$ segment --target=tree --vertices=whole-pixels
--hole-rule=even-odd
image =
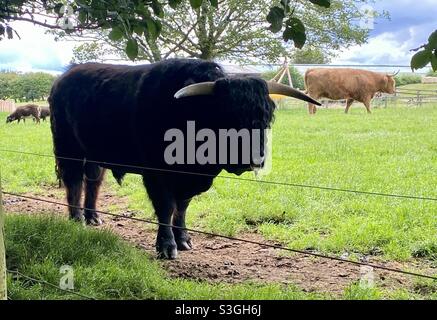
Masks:
[[[96,42],[86,42],[76,46],[73,50],[73,56],[72,63],[93,62],[100,62],[102,61],[101,57],[104,55],[104,51],[102,43]]]
[[[159,0],[140,1],[136,0],[71,0],[71,10],[65,10],[64,4],[59,0],[0,0],[0,40],[6,37],[10,39],[14,37],[14,29],[8,24],[12,21],[26,21],[52,29],[62,29],[71,32],[83,32],[84,30],[111,29],[112,36],[127,39],[125,50],[130,59],[135,59],[138,55],[138,43],[133,36],[135,30],[155,38],[159,36],[162,25],[155,17],[158,17],[165,20],[163,6]],[[302,48],[307,40],[307,33],[305,25],[299,17],[305,5],[314,4],[311,8],[319,12],[317,8],[334,8],[336,0],[275,0],[266,18],[270,25],[270,30],[275,33],[279,33],[284,28],[282,36],[285,41],[292,40],[297,48]],[[437,36],[435,31],[430,37],[428,44],[418,49],[411,62],[411,66],[414,70],[431,63],[433,69],[437,71]],[[214,7],[218,7],[220,0],[189,0],[192,8],[199,9],[203,3],[208,2]],[[328,30],[324,34],[329,36],[330,28],[324,24],[330,22],[335,23],[339,19],[323,20],[321,25],[314,26],[321,30]],[[188,0],[168,0],[168,5],[174,9],[179,5],[188,1]],[[367,0],[359,2],[366,3]]]
[[[437,29],[428,37],[428,43],[416,49],[412,50],[417,52],[412,58],[411,63],[411,67],[413,71],[418,69],[422,69],[431,63],[431,66],[434,71],[437,71]]]
[[[14,91],[13,84],[16,79],[17,79],[18,75],[17,73],[11,72],[1,72],[0,75],[0,100],[5,100],[12,99],[14,95]]]
[[[12,85],[13,89],[13,96],[12,96],[15,100],[26,101],[45,100],[49,94],[54,81],[55,77],[49,74],[41,72],[34,73],[28,73],[18,76],[15,80]]]
[[[162,29],[157,39],[146,33],[134,33],[134,37],[138,44],[138,59],[154,62],[170,57],[179,56],[237,61],[244,62],[277,62],[287,55],[293,57],[300,62],[311,63],[326,63],[333,54],[333,50],[342,47],[365,43],[369,31],[361,28],[356,24],[352,23],[354,19],[362,18],[363,14],[354,0],[334,0],[332,10],[325,9],[315,14],[312,10],[313,5],[307,1],[302,4],[302,18],[308,26],[308,49],[302,52],[292,48],[291,44],[284,43],[282,37],[271,33],[268,29],[264,18],[268,13],[270,1],[266,0],[250,0],[246,1],[232,0],[221,0],[217,9],[208,2],[204,2],[199,9],[194,9],[187,3],[181,3],[176,10],[169,7],[164,8],[164,19],[159,20]],[[103,52],[102,48],[106,48],[111,54],[124,51],[128,41],[121,36],[121,32],[104,31],[88,32],[85,38],[81,35],[72,37],[74,40],[85,41],[94,45],[86,46],[79,46],[75,51],[74,61],[85,62],[88,57],[95,61]],[[329,27],[330,33],[325,33],[323,29],[324,24]],[[120,54],[121,59],[126,55]],[[61,32],[60,36],[67,36]]]
[[[11,99],[25,101],[45,100],[49,94],[53,83],[56,77],[46,73],[41,72],[20,74],[9,72],[0,73],[0,99],[4,100]]]
[[[429,71],[427,74],[428,77],[437,77],[437,69],[434,71]]]
[[[295,88],[297,88],[302,90],[305,89],[304,78],[302,74],[295,68],[291,66],[290,65],[289,69],[294,89]],[[278,74],[279,70],[278,68],[277,70],[266,72],[262,74],[262,78],[267,81],[272,80],[274,76]],[[284,76],[281,83],[287,85],[289,85],[288,81],[288,77]]]
[[[326,54],[320,49],[316,47],[312,47],[308,46],[303,49],[297,49],[292,51],[291,56],[291,63],[296,64],[326,64],[330,62],[330,58],[328,54]]]
[[[284,56],[285,50],[279,38],[275,39],[267,29],[264,20],[259,18],[266,15],[268,11],[267,0],[250,0],[246,1],[234,0],[222,1],[217,9],[208,2],[204,2],[200,8],[194,9],[187,3],[181,3],[176,10],[169,7],[164,8],[164,19],[159,19],[161,30],[159,36],[154,37],[147,33],[143,33],[139,29],[133,36],[138,44],[138,59],[154,62],[171,57],[180,56],[201,58],[210,60],[217,59],[244,61],[248,61],[259,58],[269,61],[275,61]],[[91,43],[99,43],[100,46],[81,46],[76,48],[74,60],[79,61],[89,57],[94,58],[103,52],[102,47],[114,49],[108,50],[111,55],[116,51],[121,52],[127,45],[128,40],[122,37],[120,32],[102,31],[88,33],[86,37],[76,36],[75,40],[81,40]],[[61,32],[60,36],[67,36]]]
[[[64,30],[68,33],[82,33],[88,30],[110,30],[108,37],[112,40],[126,39],[124,48],[127,56],[133,60],[139,55],[139,46],[143,45],[137,36],[146,35],[143,42],[148,46],[154,46],[153,40],[149,43],[149,39],[158,39],[164,23],[168,21],[168,16],[165,16],[164,5],[158,0],[141,1],[137,0],[72,0],[68,6],[61,0],[36,0],[32,1],[26,0],[0,0],[0,37],[12,38],[15,32],[8,23],[12,21],[25,21],[56,30]],[[199,17],[199,28],[205,28],[212,21],[209,17],[211,10],[206,9],[208,5],[216,8],[227,5],[232,0],[169,0],[168,5],[175,10],[180,11],[188,3],[197,13]],[[284,38],[293,40],[300,46],[303,41],[297,42],[295,35],[301,37],[303,32],[301,22],[295,16],[293,11],[289,10],[286,31]],[[307,3],[326,7],[330,5],[331,0],[293,0],[294,4]],[[209,57],[211,48],[203,46],[201,57]],[[291,6],[288,0],[280,0],[281,5],[286,9]],[[201,45],[205,44],[209,37],[204,37],[200,34],[199,40]],[[264,22],[264,15],[256,18]],[[269,22],[274,21],[269,13],[268,18]],[[280,23],[284,22],[284,17],[280,17]],[[244,5],[245,1],[241,1],[240,5]],[[266,2],[268,6],[270,6],[270,2]],[[257,46],[251,48],[257,50]],[[157,55],[153,58],[157,61]]]

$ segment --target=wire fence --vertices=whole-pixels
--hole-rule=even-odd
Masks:
[[[342,258],[309,251],[294,249],[278,245],[265,243],[194,229],[175,226],[155,221],[122,215],[99,210],[94,211],[100,214],[128,220],[140,222],[152,225],[170,227],[208,236],[261,246],[302,255],[346,263],[363,267],[368,267],[389,272],[437,281],[437,277],[430,275],[403,270],[365,262],[349,260]],[[286,187],[314,189],[335,192],[351,193],[359,195],[376,196],[391,198],[428,201],[437,201],[437,197],[429,196],[420,196],[393,194],[378,192],[373,192],[347,189],[292,183],[251,179],[236,177],[219,175],[217,178],[229,179],[254,183],[266,184]],[[179,174],[208,176],[215,177],[215,176],[199,173],[138,166],[134,166],[122,164],[117,164],[91,160],[66,157],[56,157],[52,155],[43,154],[14,150],[0,149],[0,152],[35,156],[56,159],[54,158],[75,161],[79,161],[85,164],[87,162],[109,167],[113,166],[124,167],[149,172],[167,174]],[[22,274],[21,272],[8,270],[9,273],[40,284],[57,289],[63,292],[75,295],[86,299],[95,300],[95,298],[70,290],[63,289],[56,285],[46,281]],[[1,191],[4,195],[66,207],[84,210],[88,208],[74,206],[64,203],[40,198],[36,197],[23,195],[7,191]]]
[[[375,108],[384,108],[401,106],[414,107],[420,107],[426,105],[433,104],[437,105],[437,90],[430,90],[424,89],[416,90],[399,88],[394,95],[382,93],[376,95],[372,101],[372,106]],[[292,99],[285,98],[277,100],[278,107],[284,109],[301,107],[306,105],[306,103]],[[347,102],[347,99],[333,100],[323,98],[319,100],[322,104],[322,108],[345,107]]]
[[[56,159],[59,159],[78,162],[85,164],[90,163],[99,165],[103,167],[114,167],[138,170],[144,171],[145,173],[149,172],[160,174],[175,174],[199,176],[248,182],[269,185],[297,188],[313,189],[326,191],[346,193],[361,195],[373,196],[404,199],[430,201],[437,202],[437,197],[433,196],[404,195],[402,194],[388,193],[369,191],[357,190],[324,186],[296,183],[272,181],[271,180],[253,179],[232,176],[218,175],[218,176],[210,174],[195,172],[184,171],[150,167],[134,165],[107,162],[81,158],[65,157],[16,150],[4,149],[0,149],[0,153],[10,153]]]
[[[297,254],[331,260],[359,266],[363,266],[404,275],[437,281],[436,276],[407,271],[375,264],[341,258],[308,251],[292,249],[278,245],[258,242],[251,240],[227,236],[195,229],[179,227],[144,219],[97,210],[95,211],[100,214],[133,221],[159,226],[163,226],[181,229],[190,232],[240,242],[247,243],[289,252]],[[296,183],[261,180],[219,175],[217,178],[295,188],[302,188],[334,192],[349,193],[358,195],[428,201],[437,201],[437,196],[416,196],[357,190]],[[395,95],[381,95],[373,99],[376,107],[387,107],[389,103],[399,103],[411,106],[420,106],[431,103],[437,103],[437,90],[419,89],[421,90],[399,88]],[[315,67],[330,68],[361,68],[379,70],[398,68],[405,72],[410,72],[410,65],[390,65],[386,64],[374,65],[328,64],[323,65],[315,64],[293,64],[292,66],[302,70]],[[73,290],[63,289],[56,284],[24,274],[17,270],[7,270],[8,273],[18,279],[23,279],[49,287],[71,295],[90,300],[98,299]],[[128,165],[122,164],[115,164],[85,159],[86,162],[99,164],[105,166],[116,166],[158,173],[166,173],[208,176],[207,174]],[[87,208],[72,206],[64,203],[5,191],[1,191],[6,195],[19,198],[83,210]],[[27,155],[50,158],[55,158],[54,156],[15,150],[0,149],[0,152]],[[0,105],[0,111],[11,111],[13,106],[3,101]],[[325,107],[333,104],[346,103],[346,100],[335,101],[323,100]],[[258,65],[264,70],[282,66],[282,64]],[[84,159],[79,159],[64,157],[56,157],[60,159],[84,162]]]
[[[98,299],[92,297],[73,290],[60,288],[62,287],[61,286],[51,283],[47,281],[26,275],[21,272],[17,270],[7,270],[7,271],[10,275],[15,276],[17,280],[18,279],[22,278],[32,282],[40,284],[48,287],[53,288],[64,293],[72,294],[73,295],[90,300],[96,300]]]
[[[342,68],[363,69],[377,72],[381,72],[394,73],[398,71],[403,74],[414,74],[418,75],[425,76],[433,69],[429,68],[425,68],[421,70],[413,72],[410,65],[398,64],[363,64],[341,63],[315,64],[308,64],[294,63],[290,62],[288,66],[295,68],[302,73],[306,72],[308,69],[317,68]],[[275,63],[271,64],[265,63],[251,63],[247,64],[243,64],[242,67],[247,69],[251,69],[254,72],[262,73],[263,72],[276,70],[284,65],[284,63]]]
[[[219,238],[246,243],[253,244],[263,247],[271,248],[294,253],[302,255],[342,262],[359,266],[371,267],[372,268],[396,273],[406,275],[413,276],[425,279],[437,280],[437,276],[434,276],[387,267],[375,264],[351,260],[345,259],[340,257],[330,256],[318,253],[303,250],[299,250],[273,244],[264,243],[256,241],[219,234],[190,228],[176,226],[169,224],[161,223],[156,221],[144,219],[118,214],[108,212],[100,210],[95,210],[95,212],[100,214],[127,220],[135,221],[158,226],[169,227],[190,232],[209,236]],[[90,210],[92,209],[77,206],[73,206],[68,204],[51,200],[48,200],[36,197],[22,195],[6,191],[2,191],[4,195],[12,196],[25,199],[71,208],[82,210]]]

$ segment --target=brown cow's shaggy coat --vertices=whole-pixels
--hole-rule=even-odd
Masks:
[[[305,75],[305,84],[307,92],[312,98],[317,99],[325,98],[333,100],[347,100],[346,112],[347,114],[351,106],[354,101],[362,102],[365,106],[368,113],[371,113],[371,101],[374,97],[376,93],[381,92],[391,94],[395,93],[395,81],[393,76],[385,74],[362,70],[345,68],[343,69],[334,69],[319,68],[308,70]],[[309,110],[310,114],[316,114],[316,106],[309,103]]]

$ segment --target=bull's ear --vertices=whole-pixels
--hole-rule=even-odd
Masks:
[[[214,93],[215,82],[203,82],[201,83],[196,83],[185,87],[176,92],[174,96],[177,99],[193,96],[198,96],[213,95]]]

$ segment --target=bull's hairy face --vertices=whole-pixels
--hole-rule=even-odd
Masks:
[[[386,75],[385,83],[386,85],[384,89],[384,92],[390,94],[394,94],[396,91],[396,84],[395,80],[392,76]]]
[[[9,116],[6,118],[6,123],[9,123],[13,121],[14,120],[13,117]]]
[[[270,99],[266,81],[256,78],[226,78],[216,81],[215,95],[221,98],[218,107],[224,109],[227,117],[228,129],[232,128],[237,130],[246,129],[251,133],[251,143],[249,148],[251,152],[251,163],[241,163],[234,165],[230,165],[225,169],[229,172],[237,174],[264,167],[266,138],[266,130],[269,129],[274,118],[273,115],[275,108],[275,103]],[[253,141],[255,141],[257,151],[254,148]],[[239,153],[243,152],[240,148]]]

